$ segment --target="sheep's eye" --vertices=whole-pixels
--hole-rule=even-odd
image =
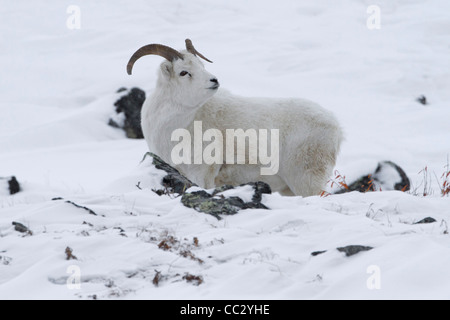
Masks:
[[[182,71],[181,73],[180,71],[180,76],[184,76],[190,73],[186,71]]]

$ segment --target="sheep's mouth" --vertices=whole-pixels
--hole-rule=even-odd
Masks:
[[[216,90],[218,89],[220,85],[218,84],[216,84],[212,86],[207,89]]]

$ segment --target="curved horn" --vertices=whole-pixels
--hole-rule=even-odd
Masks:
[[[211,63],[213,62],[211,61],[205,57],[195,49],[193,45],[191,40],[189,39],[187,39],[185,40],[186,46],[187,51]]]
[[[163,57],[170,61],[173,61],[177,59],[183,59],[183,55],[176,50],[170,47],[164,45],[158,44],[151,44],[144,46],[137,50],[132,56],[129,61],[127,65],[127,73],[131,76],[134,63],[140,58],[144,56],[153,54],[154,55],[158,55]]]

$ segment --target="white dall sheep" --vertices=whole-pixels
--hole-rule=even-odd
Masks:
[[[130,76],[134,63],[141,57],[147,55],[160,55],[166,59],[160,66],[156,87],[151,95],[144,103],[141,115],[141,122],[144,136],[150,150],[175,167],[189,179],[205,189],[225,184],[238,185],[252,181],[262,181],[268,183],[273,190],[285,195],[311,196],[319,194],[323,189],[333,169],[343,136],[340,126],[333,114],[313,102],[302,99],[283,99],[247,98],[234,95],[219,88],[219,83],[216,77],[207,71],[199,57],[210,62],[194,48],[190,40],[186,38],[186,50],[178,51],[166,46],[158,44],[146,45],[135,52],[128,62],[127,71]],[[174,151],[181,140],[180,129],[194,136],[188,143],[192,151],[182,149],[185,157],[194,160],[181,163],[173,160]],[[229,129],[243,129],[239,132],[247,133],[248,147],[234,147],[234,139],[223,144],[216,140],[227,135]],[[205,131],[200,142],[209,141],[217,147],[211,155],[224,161],[198,161],[198,151],[206,151],[210,144],[198,144],[198,124]],[[261,151],[267,145],[274,159],[271,173],[263,173],[262,169],[267,167],[268,161],[263,163]],[[270,130],[272,140],[250,145],[251,133],[264,133],[264,129]],[[240,164],[230,161],[238,151],[245,153],[245,164]],[[267,134],[258,136],[260,140],[269,139]],[[231,158],[227,158],[227,152],[233,152]]]

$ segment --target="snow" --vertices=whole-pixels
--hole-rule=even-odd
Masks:
[[[16,176],[24,190],[12,196],[0,191],[0,299],[414,299],[450,299],[450,236],[448,232],[450,197],[441,197],[437,181],[445,170],[450,149],[449,109],[450,91],[450,3],[442,0],[377,1],[381,14],[380,29],[369,30],[366,25],[370,1],[277,1],[232,1],[180,0],[132,1],[44,1],[0,2],[0,111],[0,177]],[[218,219],[183,206],[178,198],[154,194],[164,173],[141,160],[148,148],[143,140],[127,140],[123,132],[107,125],[119,87],[138,86],[150,92],[154,86],[160,58],[141,59],[131,78],[125,71],[126,62],[136,49],[147,43],[162,43],[181,49],[189,36],[199,51],[215,62],[206,66],[229,91],[246,96],[301,97],[316,101],[336,114],[347,136],[336,166],[348,182],[374,171],[379,161],[390,160],[401,166],[413,182],[411,192],[385,191],[363,194],[357,193],[305,198],[263,194],[263,203],[272,210],[254,209]],[[68,29],[69,5],[78,5],[81,13],[80,29]],[[365,245],[375,249],[347,257],[335,248],[350,245]],[[32,236],[15,231],[12,221],[23,223],[32,231]],[[77,269],[81,278],[80,288],[70,289],[71,284]],[[225,196],[250,195],[249,190],[229,191]],[[70,247],[78,260],[66,260],[65,248]],[[430,215],[437,222],[429,224],[413,224]],[[202,278],[202,284],[182,279],[188,274]],[[415,100],[423,94],[429,103],[423,106]],[[97,216],[66,201],[91,209]],[[158,272],[161,276],[157,285],[153,282]],[[0,188],[6,188],[5,180],[0,179]],[[310,253],[327,250],[316,257]],[[425,187],[431,195],[422,196]],[[158,245],[168,243],[167,251]]]

